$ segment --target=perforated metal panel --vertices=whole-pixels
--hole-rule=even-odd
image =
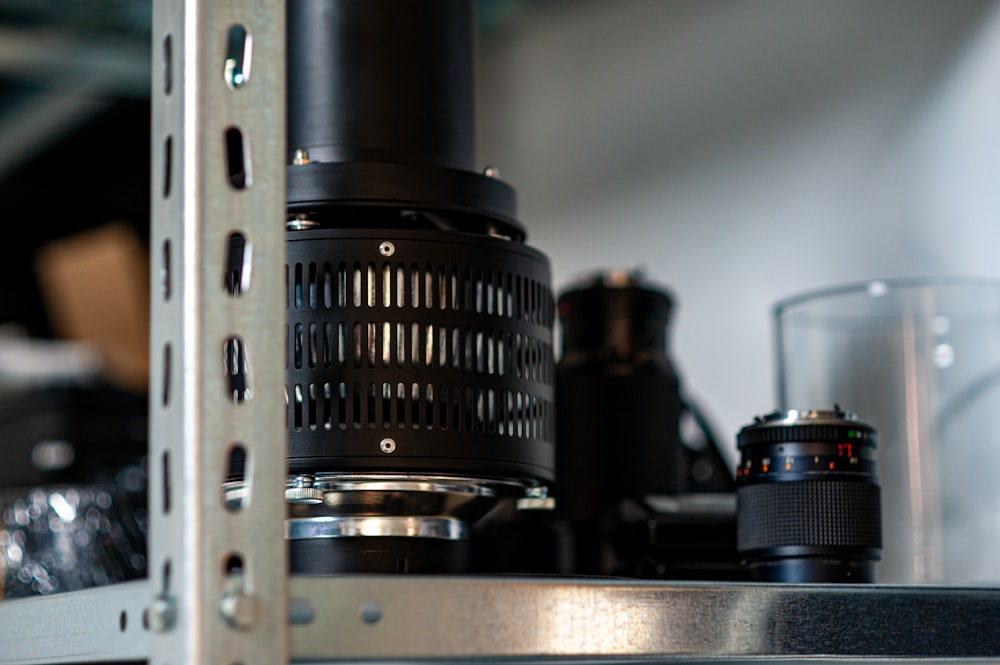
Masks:
[[[502,239],[438,231],[389,232],[321,230],[290,233],[287,294],[288,420],[292,470],[412,470],[551,479],[553,460],[553,302],[547,258],[523,244]],[[389,455],[378,447],[384,437],[392,437],[397,446]]]

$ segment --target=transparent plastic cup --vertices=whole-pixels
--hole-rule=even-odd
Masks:
[[[874,572],[878,583],[1000,584],[1000,280],[968,279],[873,280],[833,287],[791,297],[777,303],[773,309],[777,367],[777,400],[781,409],[823,409],[839,405],[875,427],[879,433],[878,466],[882,497],[883,555]]]

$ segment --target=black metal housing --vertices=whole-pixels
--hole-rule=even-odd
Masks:
[[[488,487],[490,506],[526,491],[541,492],[554,479],[554,302],[548,258],[524,244],[525,233],[515,216],[515,191],[489,171],[475,171],[474,90],[475,3],[470,0],[288,0],[288,226],[287,321],[289,470],[299,484],[349,475],[358,481],[348,490],[323,493],[319,518],[344,516],[356,492],[380,497],[367,515],[376,520],[425,519],[427,506],[439,503],[448,479],[464,478],[468,489]],[[467,531],[451,540],[389,528],[290,538],[293,570],[304,573],[391,572],[465,572],[470,562]],[[386,476],[423,479],[426,489],[412,488],[403,504],[383,483]],[[444,513],[448,518],[470,523],[482,518]],[[308,500],[291,491],[289,501],[317,501],[314,488]]]
[[[445,168],[469,170],[474,167],[474,4],[462,0],[291,0],[287,4],[289,163],[296,149],[307,149],[312,160],[323,162],[366,162],[431,165]]]
[[[515,218],[515,192],[506,184],[475,171],[474,83],[474,4],[466,0],[289,0],[287,5],[288,59],[288,210],[313,216],[330,207],[361,206],[455,213],[454,227],[481,233],[493,231],[515,239],[524,239],[524,230]],[[334,217],[324,221],[340,226]]]
[[[555,312],[546,257],[523,244],[495,238],[439,231],[328,230],[290,232],[288,243],[288,396],[289,462],[292,473],[332,471],[401,471],[552,480],[554,463],[554,430],[552,325]],[[379,447],[382,438],[393,438],[395,450],[388,454]]]

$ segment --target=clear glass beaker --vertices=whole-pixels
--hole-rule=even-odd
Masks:
[[[879,432],[878,471],[882,492],[883,556],[874,573],[878,583],[1000,584],[1000,280],[951,278],[935,279],[878,280],[832,287],[778,301],[773,310],[776,345],[778,403],[781,409],[821,409],[839,405],[875,427]]]

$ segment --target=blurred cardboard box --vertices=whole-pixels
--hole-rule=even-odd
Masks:
[[[91,343],[103,359],[107,379],[126,389],[139,392],[148,390],[149,370],[149,263],[147,249],[133,229],[122,223],[112,223],[56,240],[43,247],[36,256],[35,270],[54,333],[63,339]]]

